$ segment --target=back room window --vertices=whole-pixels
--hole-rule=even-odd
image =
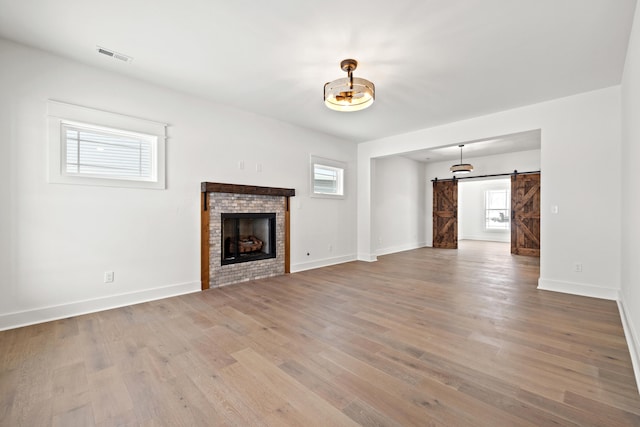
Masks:
[[[510,190],[490,190],[485,192],[485,229],[490,230],[508,230],[510,226],[509,206],[510,202]]]

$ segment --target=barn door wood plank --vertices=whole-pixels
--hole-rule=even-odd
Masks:
[[[540,173],[535,174],[517,175],[512,176],[512,184],[511,189],[512,199],[511,254],[540,257]]]
[[[433,181],[433,247],[438,248],[457,249],[457,242],[458,238],[457,233],[457,181]]]

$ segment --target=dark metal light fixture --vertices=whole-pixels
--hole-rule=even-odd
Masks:
[[[358,62],[353,59],[344,59],[340,65],[342,70],[348,73],[347,78],[342,78],[329,82],[324,85],[324,103],[329,108],[338,111],[346,112],[362,110],[372,105],[375,99],[375,87],[373,83],[365,79],[353,77],[353,71],[357,68]]]

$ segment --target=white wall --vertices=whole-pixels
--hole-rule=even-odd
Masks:
[[[485,218],[485,193],[489,191],[504,190],[510,192],[511,181],[509,177],[501,179],[481,180],[462,180],[458,182],[458,240],[474,240],[503,242],[510,243],[510,229],[486,229]]]
[[[12,250],[16,236],[13,230],[11,220],[14,216],[15,196],[13,177],[11,170],[14,161],[13,157],[14,147],[8,141],[14,118],[12,103],[3,102],[6,98],[2,96],[0,100],[0,290],[5,294],[14,292],[12,281],[14,263]],[[0,313],[8,310],[10,305],[4,295],[0,300]],[[0,86],[7,77],[7,71],[4,66],[0,66]]]
[[[465,160],[473,164],[474,170],[470,176],[477,176],[493,174],[511,173],[515,170],[523,172],[536,171],[541,170],[541,150],[529,150],[490,156],[470,158]],[[442,179],[451,178],[451,173],[449,169],[452,163],[450,162],[435,162],[426,164],[426,171],[427,179],[432,180],[435,178]],[[432,219],[433,188],[432,185],[427,185],[426,204],[427,220],[430,225]],[[432,227],[427,227],[426,239],[429,246],[432,245],[433,234]],[[470,182],[462,180],[459,184],[460,187]],[[508,235],[503,241],[509,241]],[[462,224],[464,233],[465,224]],[[465,238],[460,235],[459,229],[459,238]]]
[[[539,284],[541,288],[612,299],[617,299],[620,287],[620,218],[615,212],[620,208],[621,182],[620,165],[621,143],[620,87],[612,87],[578,95],[400,135],[358,144],[358,259],[370,261],[375,260],[375,250],[371,238],[371,159],[420,149],[450,145],[531,130],[541,129],[542,206],[541,229],[542,252]],[[583,270],[580,274],[573,271],[574,262],[583,263]],[[559,207],[559,214],[550,214],[553,204]]]
[[[199,289],[199,188],[202,181],[295,188],[291,216],[292,271],[349,260],[355,258],[356,224],[356,147],[348,142],[269,119],[231,109],[143,82],[97,69],[6,41],[0,40],[0,207],[0,329]],[[46,99],[52,99],[168,123],[167,162],[167,190],[148,190],[56,184],[47,183]],[[346,197],[343,201],[309,198],[309,158],[311,154],[347,162]],[[115,271],[115,283],[104,285],[102,273],[107,270]],[[245,169],[239,169],[238,161],[244,161]]]
[[[375,250],[377,255],[385,254],[407,250],[425,246],[425,192],[426,182],[424,166],[421,162],[401,157],[375,158],[375,171],[373,183],[374,192],[372,209]]]
[[[637,168],[640,163],[640,7],[636,7],[634,23],[630,39],[624,72],[622,86],[622,201],[621,205],[622,227],[621,291],[621,303],[624,322],[636,374],[636,381],[640,391],[640,271],[638,264],[640,257],[640,180],[637,175]]]

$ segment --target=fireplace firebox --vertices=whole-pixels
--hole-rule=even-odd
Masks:
[[[276,213],[221,213],[222,242],[221,261],[222,265],[246,262],[272,258],[276,258]]]

